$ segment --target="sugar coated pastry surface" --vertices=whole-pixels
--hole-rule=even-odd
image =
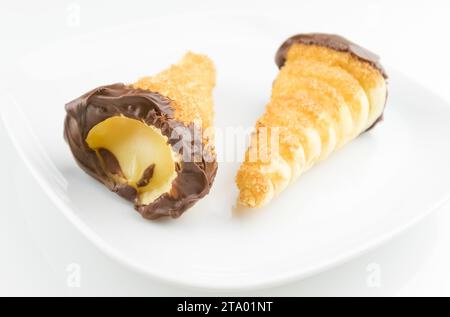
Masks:
[[[174,109],[174,118],[182,122],[187,125],[195,121],[200,121],[204,130],[212,125],[214,115],[212,91],[215,86],[215,69],[212,61],[204,55],[200,55],[188,52],[178,64],[173,65],[166,70],[153,77],[145,77],[132,84],[134,88],[142,89],[157,92],[173,101],[171,105]]]
[[[280,69],[279,73],[273,84],[272,95],[263,115],[258,120],[245,159],[236,176],[236,182],[240,192],[238,202],[247,207],[262,207],[270,201],[303,173],[319,161],[324,159],[337,149],[372,127],[381,120],[387,97],[386,74],[375,54],[337,35],[323,34],[300,34],[290,38],[282,44],[276,55],[276,62]]]
[[[165,216],[176,218],[208,193],[215,177],[217,166],[212,137],[203,132],[212,125],[213,115],[212,91],[215,85],[215,70],[212,61],[205,56],[188,52],[179,63],[152,77],[145,77],[133,84],[115,84],[99,87],[66,104],[66,114],[64,135],[79,166],[90,175],[124,198],[133,202],[137,211],[146,219],[155,219]]]

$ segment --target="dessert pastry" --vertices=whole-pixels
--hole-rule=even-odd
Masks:
[[[215,70],[212,61],[205,56],[191,53],[187,53],[181,61],[155,76],[143,78],[132,84],[114,84],[97,88],[66,104],[66,113],[64,135],[79,166],[90,175],[124,198],[133,202],[137,211],[146,219],[155,219],[163,216],[178,217],[198,200],[208,194],[216,173],[217,165],[213,144],[213,135],[209,133],[213,119],[213,106],[212,91],[215,85]]]
[[[379,62],[378,56],[340,36],[327,34],[300,34],[287,39],[278,50],[275,59],[280,71],[273,84],[271,98],[263,114],[258,120],[243,162],[236,176],[236,182],[240,192],[238,202],[247,207],[259,207],[264,206],[301,174],[334,151],[373,126],[382,119],[387,96],[386,74]]]

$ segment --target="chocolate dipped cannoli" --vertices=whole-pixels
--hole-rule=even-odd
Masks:
[[[180,62],[152,77],[145,77],[132,84],[115,84],[99,87],[66,104],[66,113],[64,135],[76,161],[83,170],[106,186],[112,191],[134,203],[136,209],[144,218],[155,219],[166,216],[176,218],[209,192],[217,170],[217,165],[213,142],[213,133],[209,132],[213,123],[213,102],[212,91],[215,85],[215,67],[208,57],[188,52]]]

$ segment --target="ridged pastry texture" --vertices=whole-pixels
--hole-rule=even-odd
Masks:
[[[316,163],[326,158],[334,151],[367,130],[382,116],[387,96],[387,91],[384,71],[369,61],[361,58],[349,50],[340,50],[324,45],[307,44],[291,41],[285,54],[282,67],[273,85],[271,98],[263,114],[258,120],[243,162],[236,176],[236,182],[239,189],[239,204],[248,207],[261,207],[269,202],[292,182]],[[347,40],[334,36],[340,41]],[[319,35],[325,38],[328,35]]]
[[[199,123],[203,129],[205,131],[212,126],[214,116],[212,91],[215,86],[215,79],[216,77],[214,64],[207,56],[188,52],[179,63],[173,65],[169,68],[152,77],[146,77],[142,78],[132,85],[134,88],[157,92],[166,97],[172,100],[171,106],[174,108],[174,118],[186,125],[193,123]]]

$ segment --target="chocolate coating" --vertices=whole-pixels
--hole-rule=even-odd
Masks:
[[[144,218],[155,219],[166,216],[177,218],[186,210],[207,194],[208,194],[217,170],[217,163],[211,151],[211,157],[207,160],[202,153],[203,148],[192,145],[203,141],[194,139],[201,137],[201,133],[195,131],[196,127],[192,124],[187,127],[182,123],[174,119],[174,112],[170,100],[157,93],[140,89],[136,89],[126,85],[119,83],[97,88],[66,104],[65,108],[67,113],[64,128],[64,137],[68,144],[78,165],[87,173],[121,196],[135,204],[135,208]],[[191,160],[184,160],[175,166],[177,175],[172,184],[171,191],[163,194],[150,204],[146,205],[139,204],[136,189],[124,183],[117,182],[117,178],[110,175],[123,175],[113,154],[106,150],[100,150],[103,161],[88,145],[85,140],[90,130],[99,123],[113,116],[125,116],[132,119],[140,120],[159,129],[168,139],[169,145],[174,145],[180,142],[189,142],[184,146],[177,147],[178,154],[183,155],[183,150],[187,148],[191,150]],[[184,139],[177,131],[178,127],[190,133],[190,140]],[[150,169],[143,177],[150,179],[154,170]]]
[[[150,181],[153,176],[155,165],[156,164],[152,164],[144,171],[143,175],[139,181],[136,183],[137,187],[143,187],[148,185]]]
[[[337,51],[349,53],[363,61],[371,64],[374,68],[378,69],[384,78],[387,79],[388,77],[382,65],[380,64],[378,55],[356,44],[341,36],[333,34],[317,33],[310,33],[306,34],[301,34],[295,35],[287,39],[279,48],[276,54],[275,61],[278,67],[280,68],[284,65],[289,48],[294,44],[314,45],[326,47]]]
[[[349,53],[361,60],[368,63],[373,67],[377,69],[386,80],[388,76],[383,67],[380,63],[380,59],[378,55],[356,44],[341,36],[333,34],[317,33],[307,33],[305,34],[297,34],[287,39],[279,48],[275,56],[275,62],[280,69],[286,61],[286,57],[291,46],[295,44],[312,45],[326,47],[337,51]],[[363,132],[366,132],[372,129],[376,125],[383,120],[384,114],[382,113],[369,128]],[[385,105],[388,97],[386,95]]]
[[[98,155],[102,158],[105,171],[111,173],[112,175],[116,175],[124,179],[124,175],[119,163],[116,157],[108,150],[103,148],[99,148],[101,149],[98,149]]]

